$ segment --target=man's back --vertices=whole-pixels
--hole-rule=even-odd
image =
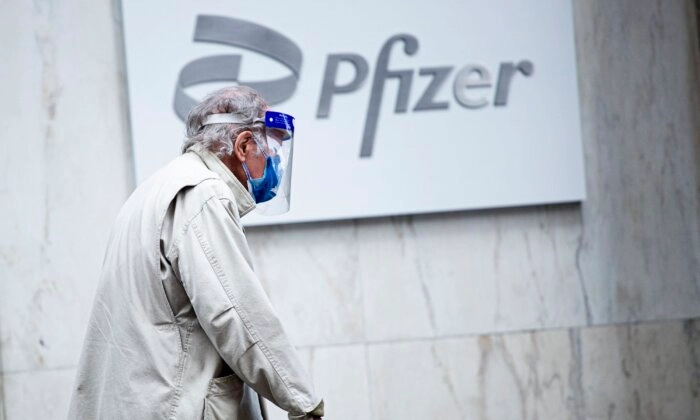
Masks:
[[[286,410],[299,415],[312,411],[319,404],[273,311],[252,270],[251,260],[239,218],[255,206],[250,196],[210,153],[196,147],[196,152],[190,151],[177,158],[138,188],[120,211],[111,235],[87,333],[70,411],[69,418],[203,418],[259,418],[257,395],[242,382],[248,383]]]

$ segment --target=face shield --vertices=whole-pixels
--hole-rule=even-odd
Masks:
[[[250,125],[258,148],[265,158],[265,165],[263,175],[259,178],[252,177],[245,163],[242,164],[248,178],[248,189],[255,199],[257,212],[264,215],[278,215],[288,211],[290,204],[290,195],[294,130],[294,118],[288,114],[272,111],[267,111],[264,118],[258,118],[252,121],[248,120],[242,120],[238,114],[211,114],[204,118],[203,125],[230,123]]]

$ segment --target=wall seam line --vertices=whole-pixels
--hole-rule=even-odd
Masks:
[[[624,321],[586,325],[579,325],[547,328],[489,332],[456,334],[438,336],[418,337],[397,338],[378,340],[355,341],[321,344],[297,345],[296,348],[305,350],[357,346],[368,346],[390,344],[429,342],[464,338],[487,337],[497,337],[510,335],[539,333],[550,332],[564,332],[580,330],[596,329],[610,327],[618,327],[648,325],[660,324],[678,322],[684,322],[696,320],[700,321],[700,315],[692,315],[694,316],[662,319],[656,319],[632,321]]]

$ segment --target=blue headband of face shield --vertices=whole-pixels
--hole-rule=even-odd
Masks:
[[[241,118],[240,114],[211,114],[204,118],[202,125],[219,124],[244,124],[254,126],[263,125],[265,134],[263,141],[258,140],[258,136],[254,134],[256,144],[265,157],[266,161],[262,176],[258,178],[253,178],[246,163],[241,162],[248,181],[248,189],[257,203],[265,203],[275,198],[284,176],[285,167],[291,165],[287,160],[283,166],[279,155],[282,145],[287,142],[291,143],[294,135],[294,118],[290,115],[273,111],[267,111],[264,118],[257,118],[253,120]],[[270,154],[266,150],[265,144],[269,148]],[[288,207],[288,193],[286,198]]]

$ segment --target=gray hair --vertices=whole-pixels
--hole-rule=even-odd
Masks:
[[[235,137],[242,132],[248,130],[253,131],[256,142],[258,137],[261,133],[254,132],[252,124],[239,124],[227,123],[202,126],[203,119],[210,114],[223,113],[232,113],[240,115],[244,121],[252,121],[256,118],[264,117],[264,112],[269,106],[258,92],[248,86],[233,86],[217,90],[209,94],[198,104],[193,107],[188,114],[186,126],[186,136],[182,148],[183,153],[194,144],[199,144],[219,157],[233,153]]]

